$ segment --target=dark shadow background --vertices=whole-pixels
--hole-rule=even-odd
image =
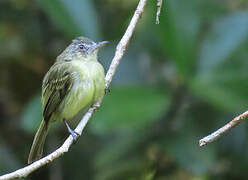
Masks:
[[[41,179],[60,180],[71,179],[104,180],[213,180],[247,179],[248,154],[247,123],[241,124],[216,142],[200,149],[198,145],[198,139],[220,127],[239,114],[248,109],[248,3],[244,0],[184,0],[164,0],[159,25],[155,25],[156,1],[149,1],[130,44],[111,85],[111,92],[105,96],[102,106],[90,121],[77,144],[73,146],[67,154],[36,172],[27,179]],[[139,0],[39,0],[1,0],[0,5],[0,173],[3,174],[22,167],[26,164],[29,151],[33,138],[42,117],[40,95],[42,78],[62,50],[78,35],[86,36],[96,41],[108,40],[112,43],[101,50],[99,58],[106,70],[113,56],[115,47],[123,34]],[[46,142],[45,155],[62,144],[68,134],[62,124],[56,123],[50,132]]]

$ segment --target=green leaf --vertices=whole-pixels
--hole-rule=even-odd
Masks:
[[[213,71],[213,68],[217,66],[228,58],[236,49],[240,47],[241,44],[245,42],[245,41],[248,36],[247,31],[248,33],[248,12],[237,12],[221,18],[216,21],[204,40],[200,53],[200,57],[199,72]]]
[[[97,16],[95,8],[94,10],[93,2],[89,0],[75,0],[71,1],[67,0],[52,0],[54,1],[46,0],[39,0],[39,2],[43,8],[46,13],[48,14],[52,21],[68,35],[71,37],[73,37],[81,35],[92,37],[92,39],[98,39],[100,35],[97,20]]]
[[[199,136],[196,135],[192,133],[194,129],[187,129],[192,131],[190,132],[184,129],[182,134],[172,137],[171,137],[165,141],[163,145],[164,149],[168,154],[171,157],[183,168],[189,171],[199,175],[200,174],[206,173],[211,169],[214,162],[215,161],[216,153],[215,149],[213,147],[209,147],[205,149],[200,149],[198,144]]]
[[[77,24],[75,23],[67,10],[61,2],[60,0],[52,0],[54,1],[46,0],[39,0],[39,2],[43,8],[44,10],[49,16],[54,23],[65,32],[68,36],[73,37],[76,33],[76,35],[80,34],[80,30]]]
[[[97,12],[94,6],[94,4],[92,0],[72,0],[74,1],[66,0],[60,0],[64,5],[71,17],[75,23],[79,28],[81,33],[85,36],[91,37],[93,39],[97,40],[100,38],[100,34],[99,29],[97,18]]]
[[[210,103],[229,110],[235,110],[246,109],[248,97],[247,91],[248,87],[247,78],[247,48],[248,43],[247,39],[248,35],[248,12],[237,12],[217,20],[212,29],[203,42],[200,57],[199,71],[191,83],[190,87],[193,93],[204,99]]]
[[[201,97],[210,103],[219,107],[229,110],[234,110],[245,109],[247,106],[247,102],[248,98],[247,91],[248,86],[247,81],[247,77],[244,73],[238,74],[234,74],[238,72],[233,72],[233,76],[231,75],[233,71],[224,70],[223,71],[219,71],[214,73],[210,76],[199,76],[195,78],[192,82],[191,86],[191,90],[197,95]],[[221,75],[217,73],[219,73],[224,73]],[[228,74],[225,77],[224,74]]]
[[[157,119],[166,108],[168,103],[168,98],[166,93],[157,88],[153,87],[143,86],[145,87],[130,87],[112,88],[110,94],[107,94],[105,97],[102,105],[98,112],[94,115],[92,120],[90,124],[90,128],[96,133],[101,134],[106,134],[117,131],[123,131],[134,130],[145,126],[153,122]]]
[[[30,99],[30,100],[25,107],[23,112],[21,116],[21,128],[24,130],[28,132],[33,133],[37,130],[38,126],[40,123],[42,119],[42,108],[41,99],[40,95],[37,95]]]
[[[196,42],[199,31],[201,21],[200,16],[198,4],[197,0],[178,1],[172,0],[166,0],[166,8],[162,11],[160,23],[161,28],[160,31],[160,35],[163,39],[165,53],[169,55],[170,59],[175,63],[180,75],[186,78],[191,75],[194,71],[195,63],[195,52]]]
[[[7,146],[9,145],[2,142],[4,142],[0,137],[0,154],[1,152],[0,161],[0,170],[1,174],[4,174],[4,172],[9,172],[18,168],[21,167],[21,163],[19,162],[17,156],[16,158],[16,154],[13,151],[12,152],[10,147]]]

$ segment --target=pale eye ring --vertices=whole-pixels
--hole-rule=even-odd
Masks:
[[[85,46],[83,45],[79,45],[80,50],[81,49],[85,49]]]

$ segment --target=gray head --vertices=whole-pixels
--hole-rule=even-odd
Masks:
[[[95,42],[85,37],[81,36],[73,40],[71,44],[57,57],[57,61],[63,60],[68,61],[75,60],[79,60],[95,58],[97,57],[97,55],[99,48],[103,47],[109,41],[104,41],[95,43]]]

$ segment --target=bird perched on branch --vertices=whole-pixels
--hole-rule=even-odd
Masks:
[[[96,43],[85,37],[79,37],[74,39],[70,45],[57,57],[56,61],[46,74],[43,80],[42,87],[42,95],[43,119],[35,136],[33,142],[28,159],[29,164],[41,158],[43,152],[43,148],[50,124],[55,121],[60,121],[64,123],[75,141],[78,135],[79,134],[71,129],[68,123],[69,121],[79,114],[84,114],[89,108],[93,104],[104,94],[105,87],[104,70],[102,66],[98,61],[97,55],[99,49],[109,42],[105,41]]]

